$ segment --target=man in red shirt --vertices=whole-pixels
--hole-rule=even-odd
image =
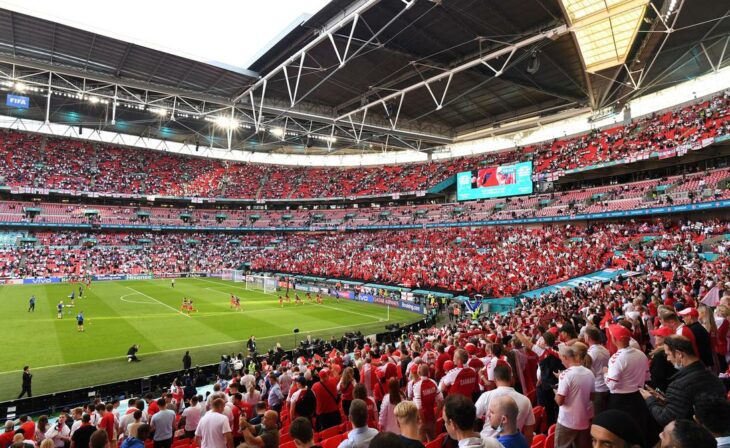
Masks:
[[[238,446],[243,440],[243,435],[239,429],[241,413],[242,395],[237,392],[232,395],[231,412],[233,420],[231,425],[231,429],[234,440],[234,446]]]
[[[328,369],[324,368],[319,373],[320,381],[316,383],[312,386],[312,392],[314,393],[316,401],[316,411],[317,419],[316,423],[318,432],[341,423],[341,417],[339,409],[339,399],[337,389],[337,380],[331,377]]]
[[[31,417],[27,416],[23,416],[19,419],[20,423],[19,429],[23,432],[25,440],[35,440],[35,434],[36,426]]]
[[[422,440],[434,440],[435,434],[437,416],[440,412],[440,407],[443,400],[443,397],[435,381],[429,378],[429,366],[426,364],[421,364],[418,368],[419,379],[413,384],[413,394],[414,402],[418,408],[420,417],[419,434]]]
[[[157,412],[159,412],[159,407],[153,397],[151,393],[149,393],[145,395],[145,400],[148,404],[148,408],[147,412],[148,418],[150,418]]]
[[[99,403],[96,408],[97,411],[101,417],[101,418],[97,426],[98,429],[102,429],[106,431],[109,441],[110,447],[114,448],[116,446],[116,442],[114,434],[115,421],[114,416],[112,412],[113,406],[110,404],[106,405],[102,403]]]
[[[15,433],[14,429],[14,425],[13,421],[9,420],[5,422],[5,431],[0,437],[0,448],[7,448],[12,444]]]

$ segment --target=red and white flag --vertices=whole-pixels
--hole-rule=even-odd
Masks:
[[[715,308],[719,303],[719,290],[717,286],[715,286],[707,293],[701,301],[701,303],[707,306]]]

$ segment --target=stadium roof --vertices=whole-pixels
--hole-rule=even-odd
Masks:
[[[341,154],[402,149],[428,150],[448,144],[458,137],[488,127],[497,133],[500,125],[536,116],[547,116],[566,110],[592,108],[598,114],[619,109],[631,99],[728,65],[729,5],[713,0],[615,0],[597,3],[618,6],[593,13],[587,25],[583,21],[588,0],[512,0],[508,3],[495,0],[333,0],[313,16],[292,29],[247,68],[235,70],[188,59],[12,11],[0,10],[0,77],[11,91],[17,83],[32,85],[30,110],[22,111],[4,109],[2,113],[40,119],[46,115],[45,87],[51,79],[52,101],[47,114],[50,120],[181,141],[207,143],[252,151]],[[616,53],[613,67],[596,58]],[[596,48],[598,42],[614,40],[613,48]],[[623,24],[609,29],[610,21]],[[110,110],[115,98],[120,107]]]

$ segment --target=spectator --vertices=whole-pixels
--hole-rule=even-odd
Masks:
[[[157,404],[160,410],[150,419],[150,425],[153,432],[153,440],[154,448],[169,448],[172,444],[175,428],[176,415],[174,411],[167,408],[167,404],[165,398],[159,398]]]
[[[289,428],[289,433],[297,448],[319,448],[319,446],[314,443],[314,435],[311,421],[302,417],[298,417],[293,420]]]
[[[221,398],[213,399],[211,412],[207,412],[201,419],[195,433],[195,443],[202,448],[233,448],[233,439],[228,418],[222,414],[225,407],[225,400]]]
[[[371,440],[378,434],[378,430],[367,426],[368,420],[368,409],[366,403],[360,399],[354,399],[351,404],[350,408],[349,419],[352,424],[353,428],[348,434],[346,439],[341,442],[338,448],[368,448]]]
[[[280,412],[285,398],[278,383],[278,380],[275,374],[272,372],[268,377],[269,382],[271,386],[268,391],[268,402],[269,408],[276,412],[278,414]]]
[[[501,444],[495,438],[481,438],[480,434],[474,431],[473,426],[476,419],[476,409],[472,401],[463,395],[459,394],[450,395],[444,400],[443,417],[445,426],[450,438],[457,441],[460,448],[500,448]]]
[[[195,431],[200,421],[202,413],[201,409],[198,405],[198,396],[193,396],[190,400],[190,405],[183,410],[182,416],[185,420],[184,431],[184,438],[195,438]]]
[[[481,435],[483,438],[490,437],[497,437],[497,431],[490,423],[488,418],[486,418],[491,401],[498,397],[507,396],[511,397],[518,407],[518,414],[516,418],[517,429],[523,434],[527,441],[528,447],[531,443],[534,431],[535,419],[532,404],[528,398],[515,390],[511,385],[513,384],[512,369],[508,365],[500,364],[494,368],[494,376],[496,389],[484,392],[479,398],[476,403],[476,410],[477,418],[485,420]]]
[[[610,391],[608,409],[622,410],[635,417],[639,427],[644,431],[645,445],[653,445],[656,439],[656,432],[649,429],[650,418],[640,391],[648,378],[648,358],[641,351],[629,346],[631,335],[629,330],[621,325],[613,324],[608,327],[609,339],[617,350],[610,359],[608,367],[604,371],[606,383]]]
[[[595,385],[593,399],[593,407],[594,415],[597,415],[604,411],[607,407],[609,395],[609,389],[606,384],[603,369],[608,367],[608,363],[611,356],[609,352],[601,342],[601,335],[599,329],[589,325],[585,330],[585,339],[588,346],[588,355],[591,359],[590,364],[590,368],[594,375],[595,379]]]
[[[340,398],[337,391],[337,380],[330,375],[330,370],[325,368],[319,371],[319,381],[312,386],[312,391],[316,400],[317,430],[321,431],[341,423],[341,418],[339,408],[339,404]]]
[[[560,408],[555,433],[555,448],[586,447],[590,445],[590,422],[593,416],[592,403],[592,396],[595,386],[595,378],[592,372],[582,365],[584,356],[587,352],[587,347],[581,343],[577,342],[572,345],[564,345],[560,347],[560,359],[567,369],[559,374],[559,381],[555,399]]]
[[[660,448],[717,448],[717,442],[710,432],[698,424],[690,420],[684,419],[678,419],[667,424],[660,435]]]
[[[667,390],[670,380],[677,372],[673,365],[667,359],[666,353],[664,349],[664,339],[675,334],[669,327],[663,326],[655,330],[651,330],[650,333],[654,338],[654,348],[650,353],[650,385],[655,389],[662,392]]]
[[[593,420],[590,432],[594,447],[639,448],[643,447],[643,439],[642,434],[631,415],[623,411],[615,410],[609,410],[597,415]]]
[[[723,397],[711,396],[705,396],[698,397],[694,406],[695,420],[708,430],[716,439],[718,448],[730,448],[730,402]]]
[[[70,443],[71,439],[70,434],[70,430],[66,424],[66,414],[62,413],[59,417],[56,423],[47,430],[45,434],[45,438],[53,440],[53,446],[57,448],[61,448],[65,446]]]
[[[369,448],[407,448],[403,441],[398,435],[391,432],[380,432],[370,441]]]
[[[380,431],[393,433],[398,435],[400,433],[394,411],[395,407],[404,399],[400,391],[400,381],[396,378],[391,378],[388,382],[388,392],[384,397],[381,403],[379,422],[379,427]]]
[[[710,368],[714,367],[714,362],[713,345],[711,342],[710,335],[706,329],[702,325],[699,321],[699,313],[697,309],[693,307],[687,307],[678,312],[685,324],[691,331],[694,337],[695,345],[699,352],[699,358],[705,366]]]
[[[99,403],[96,407],[96,410],[100,418],[97,424],[97,428],[104,431],[108,438],[108,442],[110,446],[113,446],[115,441],[114,437],[115,425],[115,420],[114,416],[112,412],[112,405],[110,404]]]
[[[653,418],[660,426],[665,427],[673,420],[692,417],[695,402],[698,396],[705,394],[713,396],[724,397],[726,392],[721,380],[707,370],[699,359],[690,340],[682,336],[671,336],[664,339],[665,351],[668,359],[678,369],[678,373],[673,376],[665,394],[653,393],[645,390],[641,391]]]
[[[98,429],[91,435],[89,445],[90,448],[109,448],[113,446],[109,440],[109,436],[106,431],[107,430],[102,429]]]
[[[151,427],[147,424],[141,424],[136,430],[136,436],[131,436],[125,439],[120,448],[144,448],[145,442],[149,437],[151,432]]]
[[[83,448],[88,447],[92,434],[97,430],[90,422],[92,417],[88,414],[83,414],[80,426],[76,429],[75,429],[71,438],[71,448]]]
[[[270,448],[279,448],[279,443],[278,414],[272,410],[268,410],[264,415],[262,423],[258,425],[252,425],[242,418],[240,424],[245,442],[238,446],[241,448],[251,448],[255,447]]]
[[[439,414],[443,399],[442,393],[435,381],[429,377],[429,366],[426,364],[421,364],[418,368],[418,372],[419,378],[414,383],[412,387],[413,395],[413,400],[419,411],[419,440],[433,440],[436,436],[435,432],[437,416]]]
[[[506,448],[527,448],[530,446],[525,437],[520,431],[517,425],[517,421],[519,410],[517,404],[513,398],[507,395],[502,395],[492,399],[489,404],[487,419],[489,424],[497,433],[497,440]]]
[[[401,401],[395,407],[394,412],[399,430],[400,436],[406,448],[425,448],[421,440],[421,430],[419,424],[419,410],[415,403],[411,401]]]

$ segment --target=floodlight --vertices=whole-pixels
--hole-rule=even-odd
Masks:
[[[278,127],[277,127],[270,129],[270,133],[275,137],[283,139],[283,138],[285,134],[283,129]]]
[[[24,92],[27,88],[27,85],[23,83],[19,82],[16,82],[14,85],[15,90],[20,92]]]
[[[234,129],[240,126],[240,122],[233,118],[226,116],[219,116],[214,118],[214,122],[220,127],[226,129]]]

